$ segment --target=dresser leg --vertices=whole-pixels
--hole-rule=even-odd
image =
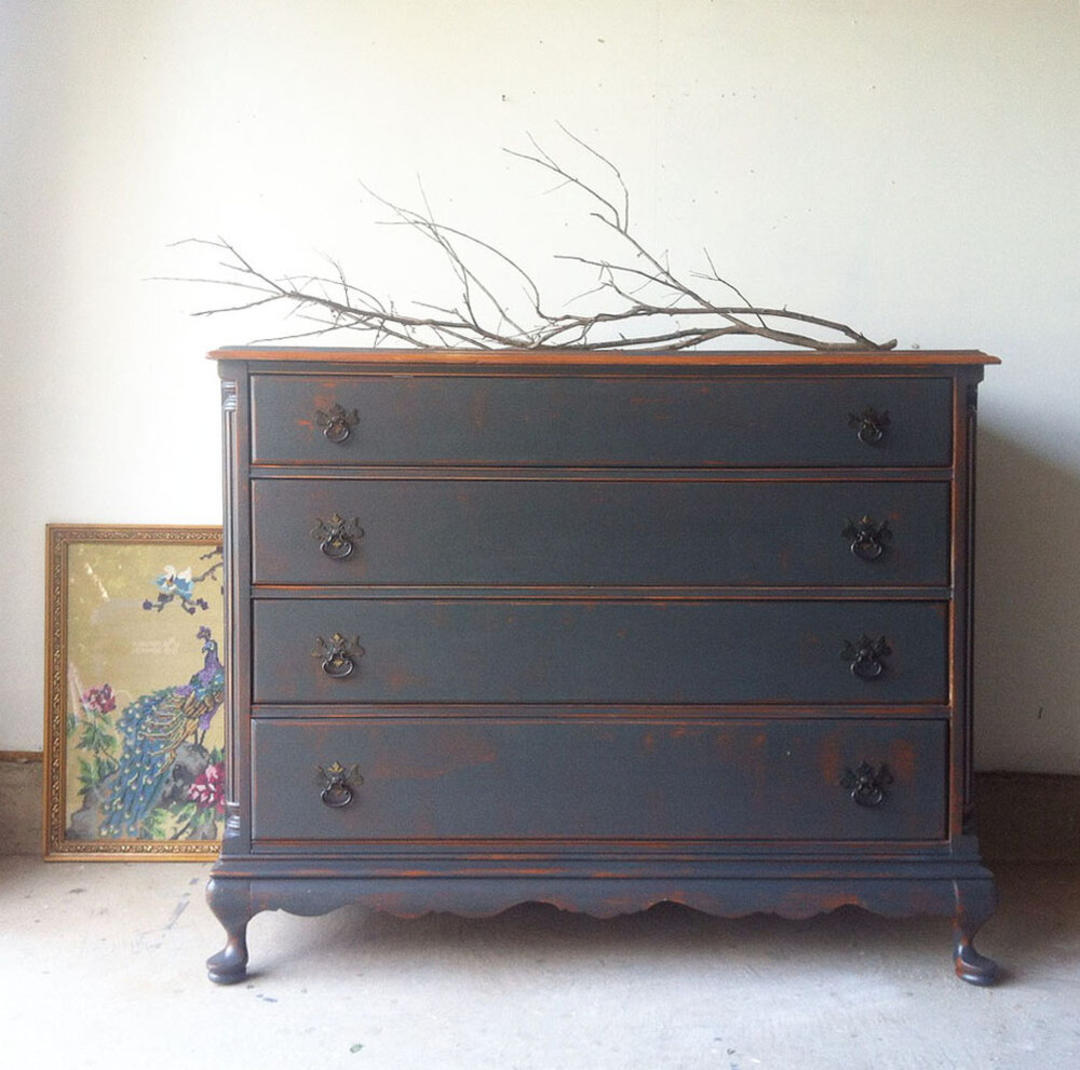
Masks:
[[[987,880],[974,881],[954,881],[956,911],[954,933],[954,961],[956,974],[961,979],[975,985],[984,986],[992,985],[997,978],[998,966],[993,960],[980,954],[973,946],[974,935],[992,914],[996,904],[996,895],[993,883]]]
[[[247,925],[253,915],[249,882],[244,880],[216,880],[212,878],[208,883],[206,893],[209,906],[225,929],[227,937],[225,947],[207,960],[209,979],[218,984],[233,984],[245,979],[248,954],[246,939]]]

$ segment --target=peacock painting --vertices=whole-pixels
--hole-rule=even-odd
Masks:
[[[122,745],[111,796],[104,808],[105,815],[100,834],[105,837],[140,838],[154,833],[148,823],[177,774],[176,766],[182,745],[189,742],[193,748],[200,749],[211,722],[222,704],[224,695],[224,668],[219,658],[218,645],[207,626],[199,627],[197,635],[202,641],[203,666],[185,684],[166,688],[139,697],[124,709],[118,721]],[[189,790],[190,802],[204,801],[193,796]]]
[[[222,547],[219,541],[189,543],[159,541],[145,546],[77,544],[68,558],[68,615],[66,747],[67,759],[63,843],[114,854],[179,853],[193,857],[212,850],[221,836],[225,802],[223,714],[225,675],[220,644],[223,614],[221,593]],[[178,565],[159,563],[170,558]]]

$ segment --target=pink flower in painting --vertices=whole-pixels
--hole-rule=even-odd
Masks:
[[[187,798],[197,804],[200,810],[213,806],[219,815],[223,814],[225,806],[224,789],[224,770],[223,763],[219,762],[208,766],[205,771],[198,776],[188,789]]]
[[[92,688],[82,695],[82,703],[87,710],[100,715],[114,710],[116,706],[116,701],[114,693],[110,685],[106,683],[100,688]]]

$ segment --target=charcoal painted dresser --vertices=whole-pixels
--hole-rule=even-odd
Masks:
[[[986,985],[996,969],[971,943],[995,903],[993,879],[981,863],[972,824],[972,532],[976,387],[992,358],[978,352],[688,353],[684,354],[236,349],[215,352],[223,382],[227,508],[228,794],[225,841],[207,895],[228,939],[209,961],[210,979],[226,984],[245,977],[247,921],[265,908],[315,915],[354,901],[405,916],[433,910],[486,915],[529,900],[606,917],[669,900],[722,916],[761,910],[798,918],[852,903],[885,915],[944,914],[954,918],[953,961],[961,979]]]

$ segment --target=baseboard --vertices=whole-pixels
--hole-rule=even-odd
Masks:
[[[42,827],[43,769],[42,752],[0,751],[0,855],[19,854],[40,854],[42,850]]]
[[[1060,862],[1080,863],[1080,775],[1007,772],[997,771],[975,774],[975,800],[981,851],[986,861]]]
[[[1004,772],[988,772],[975,775],[975,792],[981,849],[986,862],[1080,862],[1080,775],[1068,775]],[[40,752],[0,751],[0,854],[39,854],[42,848],[42,756]]]

